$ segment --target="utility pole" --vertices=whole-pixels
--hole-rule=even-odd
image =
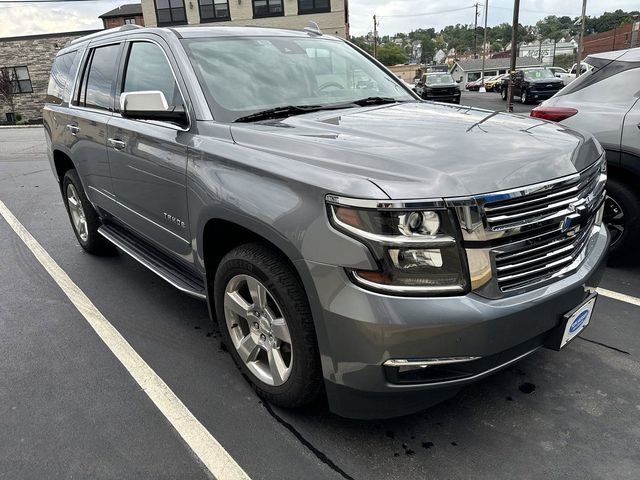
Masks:
[[[487,52],[486,53],[487,35],[487,28],[488,6],[488,0],[485,0],[484,24],[483,46],[482,49],[482,66],[481,75],[482,83],[480,91],[484,93],[487,91],[484,86],[485,64],[485,60]]]
[[[373,54],[374,58],[377,58],[377,19],[376,15],[373,15],[374,28],[373,29]]]
[[[507,98],[507,112],[513,112],[513,91],[512,86],[516,68],[518,34],[519,18],[519,10],[520,0],[514,0],[513,20],[512,29],[511,49],[510,70],[510,74],[508,83]]]
[[[474,57],[476,60],[478,56],[477,47],[477,28],[478,8],[479,4],[477,2],[475,5],[474,30]]]
[[[585,22],[586,6],[587,0],[583,0],[581,20],[580,32],[578,49],[576,67],[576,78],[580,77],[581,71],[581,64],[583,44],[584,33],[585,27]]]

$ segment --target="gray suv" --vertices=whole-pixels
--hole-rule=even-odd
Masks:
[[[117,247],[182,291],[206,301],[233,358],[261,396],[272,403],[293,408],[325,395],[333,412],[355,418],[390,417],[423,409],[456,393],[462,387],[510,365],[544,346],[559,350],[588,325],[609,242],[601,222],[607,170],[603,150],[593,137],[546,121],[471,108],[423,102],[384,67],[352,44],[310,28],[303,31],[218,27],[143,28],[125,27],[74,40],[60,51],[53,66],[44,120],[50,159],[79,244],[89,253],[104,254]]]
[[[608,226],[611,237],[610,258],[620,264],[628,262],[630,255],[636,252],[640,236],[640,138],[640,48],[594,54],[587,57],[589,69],[576,80],[531,112],[531,116],[559,122],[567,127],[586,131],[594,135],[606,151],[609,175],[607,186],[607,199],[605,203],[604,222]]]

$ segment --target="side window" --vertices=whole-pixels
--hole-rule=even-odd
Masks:
[[[59,104],[63,103],[65,90],[72,80],[72,67],[78,51],[74,51],[56,57],[52,66],[47,95],[46,102],[49,103]]]
[[[118,56],[120,49],[120,44],[115,44],[102,47],[97,47],[90,52],[90,56],[85,69],[78,104],[85,107],[113,111],[113,102],[112,89],[114,82],[117,69]]]
[[[183,102],[171,68],[163,51],[158,45],[148,42],[136,42],[131,44],[124,79],[122,92],[145,91],[153,90],[163,92],[169,107],[183,108]]]
[[[619,73],[608,74],[611,76],[605,76],[601,81],[587,85],[585,87],[573,92],[575,99],[587,102],[592,102],[596,99],[604,105],[616,105],[624,108],[631,107],[637,99],[640,92],[640,67],[623,71]],[[588,79],[587,74],[581,78]]]

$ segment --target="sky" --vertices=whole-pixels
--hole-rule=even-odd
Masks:
[[[373,22],[372,17],[375,13],[379,19],[379,30],[381,35],[393,34],[399,32],[408,32],[415,29],[433,27],[437,30],[451,24],[472,24],[474,19],[473,0],[349,0],[351,33],[355,35],[363,35],[372,30]],[[88,0],[77,2],[59,2],[38,4],[32,0],[22,4],[17,0],[0,0],[0,37],[96,29],[103,28],[98,16],[122,4],[132,3],[132,0]],[[576,16],[580,14],[582,0],[521,0],[520,24],[533,24],[538,20],[549,14]],[[638,9],[638,0],[588,0],[587,15],[596,16],[601,15],[605,10],[610,11],[621,9],[628,11]],[[505,22],[511,23],[513,2],[509,0],[490,0],[488,22],[490,26]],[[478,20],[480,25],[484,22],[481,14]],[[483,0],[478,0],[482,5],[481,12],[484,8]]]

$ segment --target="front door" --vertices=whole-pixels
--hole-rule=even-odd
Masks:
[[[107,147],[113,186],[119,208],[118,217],[135,231],[162,248],[191,263],[191,240],[186,190],[187,145],[191,135],[185,127],[166,122],[146,121],[123,118],[117,112],[108,123]],[[185,108],[186,103],[174,75],[174,71],[164,48],[155,41],[138,40],[126,43],[123,73],[116,92],[116,107],[121,93],[126,92],[155,90],[163,92],[170,108]]]

